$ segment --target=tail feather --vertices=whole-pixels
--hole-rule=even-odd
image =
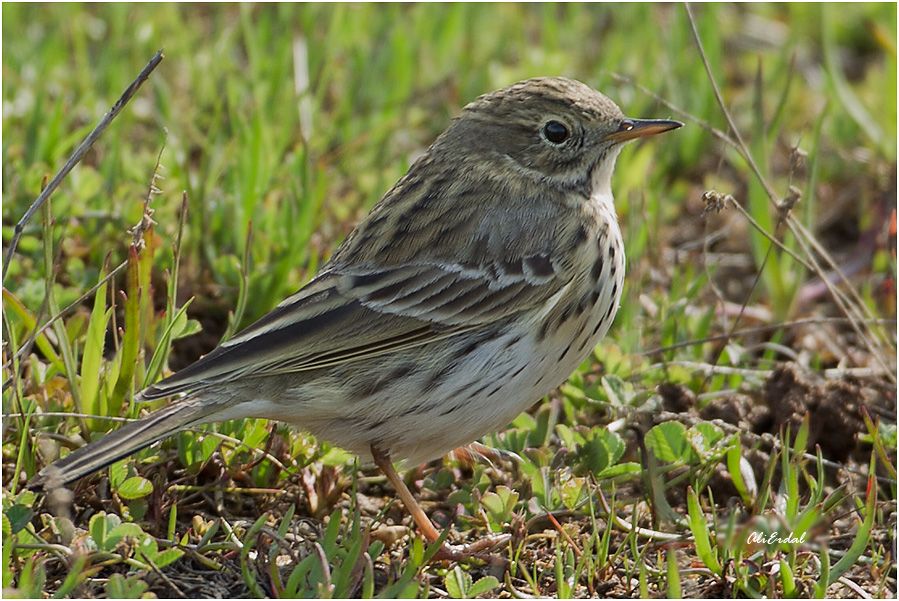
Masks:
[[[210,405],[201,405],[194,399],[186,399],[168,406],[138,421],[130,423],[102,438],[72,452],[65,457],[44,468],[29,484],[29,488],[41,488],[48,490],[58,488],[99,470],[176,432],[195,424],[212,411]]]

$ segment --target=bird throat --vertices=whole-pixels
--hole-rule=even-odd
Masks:
[[[611,202],[612,198],[611,181],[612,175],[621,146],[615,146],[599,159],[591,171],[591,199],[595,200],[599,199]]]

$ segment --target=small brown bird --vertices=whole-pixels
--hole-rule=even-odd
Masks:
[[[191,365],[141,392],[136,401],[178,396],[171,405],[74,452],[41,471],[38,483],[56,488],[104,467],[179,430],[207,422],[253,417],[286,421],[362,456],[369,457],[383,470],[429,542],[440,536],[392,466],[393,458],[416,464],[443,455],[511,422],[516,416],[563,382],[603,337],[616,315],[624,279],[625,257],[610,186],[614,164],[624,142],[681,127],[677,121],[630,119],[607,97],[580,82],[563,78],[536,78],[480,97],[468,105],[354,230],[313,280],[248,328]]]

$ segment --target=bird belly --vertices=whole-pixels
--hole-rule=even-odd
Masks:
[[[371,444],[388,451],[394,459],[414,464],[436,458],[455,448],[472,442],[487,433],[505,426],[546,392],[533,389],[535,370],[542,368],[532,360],[536,355],[533,338],[525,327],[510,327],[494,332],[481,332],[449,339],[442,343],[422,346],[414,362],[420,367],[366,398],[346,398],[341,415],[326,419],[301,419],[295,423],[319,437],[368,458]]]

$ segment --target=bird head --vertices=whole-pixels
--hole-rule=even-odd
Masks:
[[[576,80],[558,77],[542,77],[523,81],[480,97],[467,105],[435,145],[435,150],[446,152],[463,162],[462,167],[481,175],[483,165],[495,173],[524,175],[529,179],[563,188],[585,190],[589,193],[608,187],[616,157],[624,143],[638,138],[655,135],[680,127],[680,122],[664,119],[638,119],[627,117],[615,103],[603,94]]]

